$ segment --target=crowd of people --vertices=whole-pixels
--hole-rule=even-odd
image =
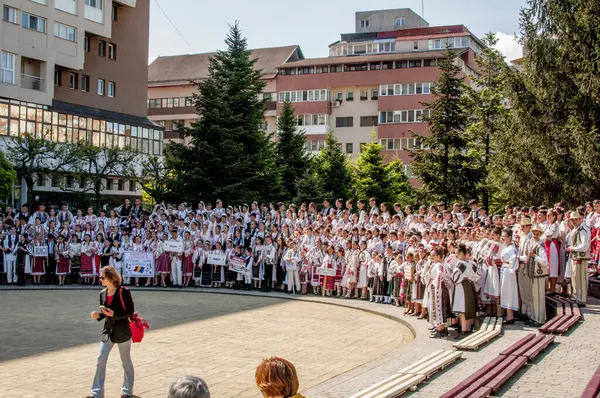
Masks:
[[[522,319],[532,326],[545,323],[545,294],[561,294],[574,297],[581,306],[586,304],[588,273],[595,272],[599,254],[600,200],[569,211],[560,202],[553,206],[525,207],[505,207],[503,214],[491,215],[473,199],[466,207],[456,202],[448,207],[444,203],[416,208],[380,203],[372,197],[369,201],[336,200],[333,207],[327,199],[318,209],[315,203],[287,206],[277,203],[225,207],[220,200],[214,206],[200,202],[194,210],[191,204],[157,205],[150,211],[143,209],[140,198],[131,203],[128,198],[120,207],[96,214],[92,208],[71,212],[66,203],[58,207],[39,205],[33,214],[25,204],[17,214],[9,207],[0,221],[0,248],[4,283],[58,284],[73,283],[97,284],[100,268],[109,265],[124,273],[124,252],[152,252],[154,276],[145,278],[124,276],[126,285],[245,289],[278,290],[293,294],[316,294],[347,299],[360,299],[403,307],[405,314],[429,319],[431,336],[443,336],[454,325],[460,333],[469,333],[478,314],[502,315],[509,324]],[[170,251],[170,242],[180,242],[181,251]],[[225,262],[212,261],[220,256]]]

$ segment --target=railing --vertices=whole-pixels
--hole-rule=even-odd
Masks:
[[[33,76],[25,74],[21,74],[21,87],[33,90],[45,92],[45,81],[42,77]]]
[[[104,10],[100,9],[86,5],[85,4],[84,13],[84,18],[102,24],[104,23]]]

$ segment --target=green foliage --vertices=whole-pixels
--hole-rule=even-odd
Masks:
[[[173,155],[167,166],[175,172],[170,187],[182,199],[212,201],[219,198],[228,203],[237,203],[253,199],[263,201],[276,199],[279,195],[281,181],[276,163],[275,145],[269,136],[261,128],[264,112],[263,104],[256,99],[266,85],[261,79],[262,71],[253,69],[257,59],[252,59],[237,22],[231,28],[225,41],[227,49],[210,58],[207,77],[197,83],[198,93],[194,98],[197,110],[200,117],[190,128],[182,129],[183,134],[191,139],[191,146],[171,145]]]
[[[278,139],[276,144],[277,156],[277,160],[282,178],[280,200],[288,201],[297,196],[297,192],[296,183],[303,175],[308,164],[308,157],[304,149],[305,141],[305,134],[303,130],[299,130],[297,126],[297,119],[294,113],[294,108],[290,102],[285,102],[277,121]]]
[[[345,198],[349,197],[351,186],[351,175],[350,166],[347,157],[342,153],[339,143],[331,130],[326,135],[325,146],[316,159],[318,163],[318,176],[322,182],[324,198],[328,198],[332,200],[339,198]]]
[[[414,205],[416,202],[416,194],[414,189],[408,181],[408,177],[404,171],[402,162],[399,160],[393,160],[385,166],[388,181],[387,190],[387,200],[390,205],[397,202],[401,204],[403,208],[407,205]]]
[[[521,40],[526,52],[522,65],[522,70],[507,70],[506,94],[511,106],[511,112],[506,127],[499,136],[495,145],[495,154],[492,160],[492,180],[504,199],[514,203],[551,205],[559,200],[571,205],[579,204],[585,199],[595,199],[600,181],[600,102],[600,71],[597,66],[600,55],[600,3],[580,0],[528,0],[521,12]]]
[[[319,165],[316,157],[310,160],[303,174],[296,182],[296,186],[295,186],[297,194],[294,199],[294,203],[300,204],[304,202],[308,203],[312,202],[321,203],[325,197],[323,191],[323,181],[319,174]]]
[[[469,110],[465,95],[465,87],[464,78],[459,76],[460,68],[454,64],[455,53],[447,49],[444,58],[439,61],[439,66],[441,73],[432,90],[435,100],[429,103],[424,103],[425,108],[430,110],[430,116],[423,119],[429,123],[429,136],[416,136],[426,149],[419,149],[411,151],[413,172],[424,182],[423,192],[427,198],[433,201],[443,199],[448,203],[455,200],[467,200],[472,197],[476,197],[479,184],[482,178],[481,168],[477,166],[478,161],[476,152],[467,150],[471,139],[464,133],[468,123]]]
[[[4,153],[0,152],[0,198],[9,198],[12,192],[12,186],[14,181],[16,177],[16,172],[13,167],[11,163],[6,160]]]
[[[383,146],[377,142],[372,141],[362,145],[362,150],[356,162],[354,169],[354,196],[358,199],[366,199],[374,197],[381,201],[388,201],[388,190],[390,181],[387,172],[383,157],[381,153]]]
[[[471,141],[468,146],[474,160],[479,160],[479,167],[482,174],[480,182],[477,188],[481,195],[483,206],[490,207],[490,197],[494,192],[489,176],[490,161],[492,157],[494,141],[501,130],[505,128],[509,110],[504,104],[505,97],[503,92],[505,80],[504,70],[506,66],[502,54],[494,48],[498,41],[494,34],[489,33],[481,40],[485,45],[480,56],[476,58],[479,73],[471,78],[473,85],[467,87],[466,98],[471,115],[466,132]]]

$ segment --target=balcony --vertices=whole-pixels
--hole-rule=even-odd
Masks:
[[[193,115],[197,114],[196,108],[192,106],[188,106],[184,107],[176,107],[154,108],[148,108],[148,116],[165,115],[184,115],[193,114]]]
[[[96,22],[100,24],[104,24],[104,11],[95,7],[85,5],[84,14],[85,19],[87,19]]]
[[[33,76],[25,74],[21,74],[21,87],[27,89],[45,92],[45,80],[42,78],[37,76]]]

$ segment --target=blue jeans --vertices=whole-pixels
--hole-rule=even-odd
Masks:
[[[98,398],[104,398],[104,386],[107,360],[112,349],[115,343],[109,341],[105,343],[101,341],[100,346],[100,351],[97,360],[97,367],[91,391],[91,395]],[[118,346],[122,364],[124,371],[124,379],[122,389],[122,394],[131,395],[133,394],[134,375],[134,368],[131,359],[131,351],[132,339],[124,343],[117,343]]]

